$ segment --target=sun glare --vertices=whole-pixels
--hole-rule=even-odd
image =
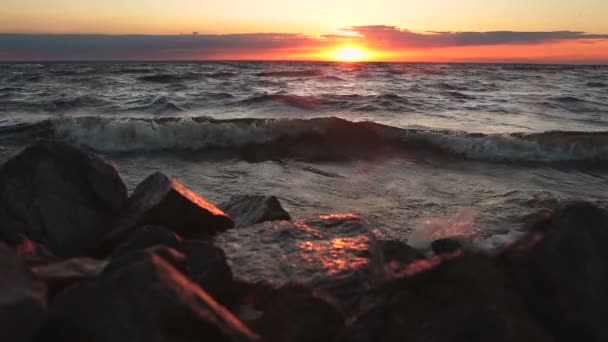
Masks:
[[[365,60],[369,57],[369,53],[361,48],[354,46],[344,46],[334,50],[331,54],[331,58],[337,61],[349,62],[353,62]]]

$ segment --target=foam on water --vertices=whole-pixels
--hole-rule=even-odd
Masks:
[[[107,152],[157,151],[166,150],[197,150],[229,148],[239,148],[255,145],[276,143],[309,144],[316,146],[331,145],[357,145],[361,147],[377,147],[388,146],[407,151],[417,151],[426,150],[430,153],[440,153],[477,160],[499,162],[503,161],[522,162],[557,162],[578,161],[601,162],[608,161],[608,132],[551,132],[536,134],[474,134],[462,132],[413,129],[402,129],[369,122],[352,122],[336,118],[320,118],[307,120],[293,119],[267,119],[215,120],[207,118],[152,119],[115,119],[95,117],[51,119],[53,135],[73,142],[89,146],[97,150]]]

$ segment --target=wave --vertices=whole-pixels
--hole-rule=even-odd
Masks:
[[[294,71],[274,71],[257,73],[256,76],[261,77],[320,77],[325,75],[319,70],[298,70]]]
[[[216,72],[208,74],[207,77],[214,79],[218,79],[221,80],[231,78],[238,76],[238,74],[233,72],[219,71],[221,72]]]
[[[604,88],[608,86],[604,83],[598,82],[588,82],[586,85],[591,88]]]
[[[156,83],[167,84],[199,79],[205,76],[205,75],[194,72],[189,72],[181,74],[168,74],[170,73],[156,74],[148,75],[137,77],[138,80],[144,82]]]
[[[555,97],[551,98],[551,100],[559,102],[568,103],[574,103],[585,102],[585,100],[576,97],[570,96],[562,96],[560,97]]]
[[[472,100],[477,99],[473,96],[469,95],[456,91],[447,91],[443,92],[443,94],[449,97],[462,100]]]
[[[164,84],[167,83],[172,83],[176,82],[181,81],[182,78],[176,75],[168,74],[157,74],[153,75],[149,75],[138,77],[138,80],[145,82],[160,83]]]
[[[140,111],[151,112],[157,114],[161,114],[181,112],[185,109],[169,100],[166,96],[162,96],[157,98],[150,103],[144,106],[135,107],[133,108],[129,108],[130,111]]]
[[[289,94],[284,92],[280,92],[272,94],[263,94],[254,96],[232,103],[232,105],[255,106],[281,105],[306,110],[313,110],[326,109],[330,110],[345,109],[350,109],[356,111],[371,111],[375,110],[396,111],[402,111],[412,104],[409,99],[392,93],[373,95],[345,94],[321,94],[314,96],[306,96]]]
[[[107,102],[101,99],[94,96],[84,95],[86,96],[79,96],[71,98],[65,98],[59,99],[44,103],[42,105],[43,108],[48,111],[60,111],[58,112],[70,111],[76,109],[88,107],[97,107],[104,106],[108,104]]]
[[[277,93],[279,94],[267,94],[251,97],[244,100],[238,102],[238,104],[247,105],[258,104],[273,103],[277,103],[286,105],[302,109],[312,109],[317,108],[319,104],[319,100],[317,98],[310,96],[301,96],[295,95],[283,94]]]
[[[36,130],[36,135],[51,136],[87,146],[102,152],[207,151],[211,154],[248,159],[269,159],[292,158],[309,160],[377,157],[387,154],[409,156],[427,156],[436,155],[492,162],[523,162],[540,163],[563,162],[608,162],[608,132],[573,132],[555,131],[539,133],[522,133],[488,134],[418,129],[404,129],[371,122],[353,122],[333,117],[309,119],[248,119],[218,120],[205,117],[148,119],[140,118],[66,117],[49,120],[29,127],[21,126],[14,128],[22,134],[24,130]],[[6,128],[0,131],[0,138],[12,130]]]

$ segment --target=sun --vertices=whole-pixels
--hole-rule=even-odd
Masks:
[[[356,46],[342,46],[331,52],[330,56],[333,60],[345,62],[354,62],[366,60],[369,56],[368,52],[361,48]]]

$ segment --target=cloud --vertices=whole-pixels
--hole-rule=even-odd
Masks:
[[[211,57],[220,51],[233,50],[271,50],[297,48],[312,45],[317,46],[322,43],[317,39],[298,34],[284,33],[255,33],[251,34],[205,35],[86,35],[71,34],[65,35],[41,34],[0,34],[0,56],[11,56],[17,58],[80,59],[149,59],[172,58],[183,56],[191,56],[195,54],[201,58]]]
[[[511,44],[538,44],[555,41],[590,39],[608,39],[608,35],[604,34],[588,34],[583,32],[569,31],[529,32],[505,31],[475,32],[438,32],[434,31],[422,33],[413,32],[409,30],[399,28],[395,26],[377,25],[369,26],[354,26],[343,30],[363,36],[366,41],[376,46],[382,46],[394,48],[433,48],[437,47],[474,46],[502,45]]]
[[[608,35],[572,31],[530,32],[499,31],[487,32],[425,32],[421,33],[386,25],[371,25],[367,26],[355,26],[343,29],[341,34],[329,34],[316,37],[290,33],[266,33],[207,35],[87,35],[71,34],[64,35],[42,34],[0,34],[0,59],[5,60],[33,59],[50,60],[58,60],[153,59],[209,59],[230,56],[267,56],[273,52],[294,49],[317,49],[342,43],[359,42],[373,47],[396,49],[402,48],[417,49],[459,46],[463,47],[514,44],[539,44],[555,41],[575,40],[583,42],[591,42],[601,39],[608,39]]]

